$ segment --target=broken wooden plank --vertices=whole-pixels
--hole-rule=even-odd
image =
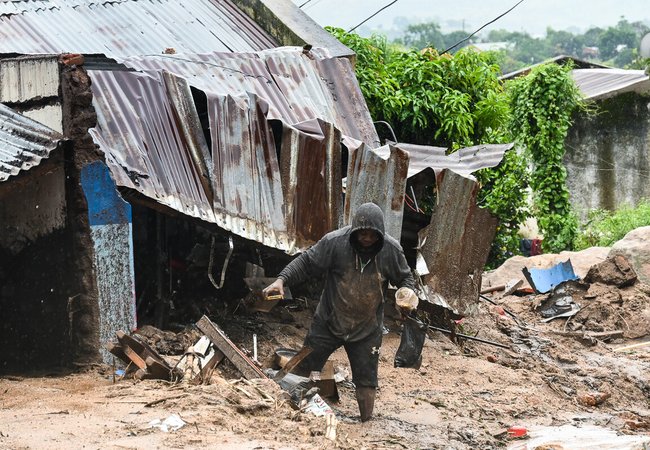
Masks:
[[[134,350],[126,343],[122,343],[122,349],[125,354],[138,368],[142,370],[146,370],[147,366],[145,360]]]
[[[225,357],[224,353],[217,349],[214,349],[214,353],[212,357],[207,361],[201,369],[200,373],[190,381],[195,384],[204,383],[208,380],[215,368]]]
[[[146,363],[146,370],[154,376],[155,378],[160,379],[171,380],[173,377],[173,372],[171,368],[165,364],[161,364],[160,362],[155,359],[151,357],[147,357],[145,361]]]
[[[623,347],[619,347],[612,350],[616,352],[631,350],[642,347],[649,346],[650,346],[650,341],[646,341],[648,342],[644,342],[635,344],[628,345]]]
[[[218,350],[222,352],[228,360],[232,362],[245,378],[249,379],[260,378],[267,378],[260,368],[238,348],[234,344],[217,325],[212,322],[205,314],[196,324],[200,331],[208,337]]]
[[[126,363],[130,363],[130,360],[122,348],[119,344],[112,342],[108,342],[105,347],[107,351]]]

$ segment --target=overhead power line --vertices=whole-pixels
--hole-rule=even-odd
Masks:
[[[489,25],[495,22],[510,12],[525,0],[519,0],[516,4],[506,11],[491,21],[485,24],[468,36],[447,49],[440,53],[442,54],[446,53],[452,49],[456,47],[462,43],[468,40],[484,28]]]
[[[347,31],[349,33],[353,31],[360,26],[378,14],[398,1],[399,0],[393,0],[392,2],[383,7],[373,14],[354,27]]]

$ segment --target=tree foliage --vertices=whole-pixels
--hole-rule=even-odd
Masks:
[[[464,48],[453,55],[440,55],[434,50],[417,51],[413,50],[404,51],[387,45],[385,40],[377,37],[365,38],[336,29],[329,29],[337,38],[357,53],[356,75],[373,118],[391,123],[400,142],[442,146],[452,149],[486,143],[510,143],[508,98],[498,77],[500,72],[491,55]],[[491,264],[498,264],[518,249],[517,231],[519,224],[527,217],[526,202],[526,163],[516,151],[507,152],[504,162],[498,168],[481,170],[476,174],[483,187],[479,195],[479,201],[500,219],[500,226],[491,254]]]
[[[538,221],[538,225],[544,236],[543,246],[546,251],[557,252],[571,248],[577,229],[577,219],[571,208],[568,190],[566,186],[566,170],[562,160],[565,152],[564,142],[570,125],[573,111],[581,105],[581,95],[570,75],[570,67],[553,64],[547,64],[534,68],[528,76],[514,80],[511,86],[512,128],[518,142],[524,146],[532,162],[531,186],[533,193],[533,212]]]

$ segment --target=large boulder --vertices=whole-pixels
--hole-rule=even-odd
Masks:
[[[635,271],[640,281],[650,285],[650,226],[646,226],[631,231],[622,239],[616,242],[612,247],[608,256],[623,255],[629,262],[632,267]]]

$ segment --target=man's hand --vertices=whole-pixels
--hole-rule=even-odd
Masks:
[[[396,306],[403,312],[407,314],[416,309],[418,305],[419,301],[417,296],[413,290],[407,287],[403,287],[398,289],[395,295],[396,302]]]
[[[278,278],[271,284],[265,288],[264,288],[262,292],[266,298],[270,295],[275,294],[277,294],[282,295],[284,298],[284,284],[283,280]]]

